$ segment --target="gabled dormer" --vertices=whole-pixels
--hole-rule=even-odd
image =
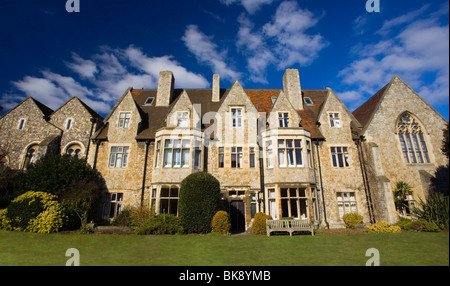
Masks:
[[[295,128],[299,126],[301,119],[299,115],[292,105],[290,101],[284,92],[280,90],[280,92],[271,111],[267,120],[269,124],[269,129],[290,128]]]
[[[193,124],[193,120],[194,114],[193,109],[193,105],[188,96],[187,91],[183,90],[182,94],[181,94],[170,112],[167,116],[166,121],[167,125],[166,126],[170,128],[192,128]]]
[[[133,97],[131,92],[132,88],[129,88],[119,100],[117,104],[113,108],[104,121],[106,126],[108,123],[108,141],[113,142],[122,142],[126,141],[129,142],[134,140],[139,130],[139,124],[141,123],[142,119],[141,113]]]

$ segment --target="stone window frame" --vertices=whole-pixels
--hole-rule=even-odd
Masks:
[[[24,130],[25,127],[27,122],[27,118],[20,118],[17,125],[17,130]]]
[[[225,157],[225,149],[222,145],[222,147],[218,147],[218,168],[224,168],[225,164],[224,165],[225,159],[224,161]]]
[[[71,149],[76,151],[78,149],[72,149],[72,147],[77,146],[78,146],[79,151],[77,157],[80,158],[84,155],[84,151],[85,149],[84,145],[80,142],[76,141],[72,141],[72,142],[67,143],[63,150],[64,153],[62,154],[67,154],[70,156],[72,156],[73,152],[71,154],[69,150]]]
[[[430,144],[427,144],[426,131],[423,125],[419,119],[410,112],[407,111],[402,113],[397,120],[395,125],[397,137],[397,141],[399,142],[400,146],[400,151],[403,157],[403,162],[410,164],[431,164],[431,153],[429,148]],[[408,117],[408,120],[405,120],[405,117]]]
[[[38,149],[39,143],[40,142],[34,142],[30,144],[24,149],[24,151],[22,169],[25,170],[32,164],[36,161],[36,157]]]
[[[178,111],[175,113],[176,119],[176,127],[179,128],[189,128],[190,123],[189,112],[187,111]]]
[[[342,218],[345,214],[352,213],[358,213],[358,206],[356,196],[356,192],[354,191],[337,191],[336,194],[336,198],[338,214],[339,219],[342,220]]]
[[[304,167],[302,139],[281,138],[277,140],[277,146],[278,168],[300,168]],[[284,164],[282,166],[280,159],[281,159],[280,154],[282,153],[283,155]],[[287,143],[288,141],[292,143],[289,147]],[[280,145],[280,141],[283,141],[283,146]],[[299,141],[299,145],[295,144]],[[300,156],[298,161],[298,153]],[[300,165],[299,162],[297,162],[300,161]]]
[[[351,166],[350,155],[349,150],[349,146],[348,146],[343,145],[339,146],[335,145],[337,146],[330,146],[331,161],[333,168],[337,169],[341,169],[350,168]],[[343,165],[341,167],[340,164],[339,155],[342,155],[342,161]],[[341,151],[338,151],[338,148],[341,148]],[[335,151],[333,153],[333,147]],[[346,151],[343,150],[345,149]],[[336,166],[335,164],[336,161]]]
[[[157,213],[161,214],[164,213],[170,213],[175,215],[178,216],[179,206],[179,202],[180,186],[178,185],[170,184],[162,184],[159,189],[159,193],[157,190],[157,197],[155,205],[156,205],[157,203],[158,207]],[[168,209],[163,208],[162,205],[166,200],[167,202],[167,207]],[[175,201],[176,205],[176,212],[174,212],[172,208]],[[163,193],[166,189],[168,190],[167,195]],[[176,190],[174,189],[178,190],[176,192],[176,197],[175,194],[172,190]]]
[[[191,163],[190,164],[191,158],[191,139],[186,139],[165,138],[163,147],[162,145],[163,151],[162,164],[163,168],[189,168]],[[178,163],[174,155],[179,152],[179,165],[175,163]],[[186,158],[182,155],[188,152],[188,156],[187,165],[185,163]],[[180,145],[175,147],[175,141],[179,141]],[[169,159],[168,154],[170,154],[170,164],[171,165],[167,164]],[[185,145],[185,142],[188,142],[188,146]]]
[[[281,128],[285,128],[289,127],[290,124],[289,123],[290,113],[287,111],[278,111],[277,113],[278,127]]]
[[[308,189],[305,187],[294,187],[280,186],[279,189],[280,195],[281,213],[281,217],[290,217],[295,219],[310,220],[310,213],[308,203]],[[286,210],[287,212],[287,216],[283,216]],[[303,194],[299,191],[303,189]],[[283,201],[287,201],[288,204],[284,205],[286,202]],[[282,207],[287,207],[287,210],[284,208]],[[286,193],[284,195],[284,189]],[[306,212],[304,214],[302,210]],[[294,215],[296,211],[296,217]]]
[[[109,199],[108,201],[109,205],[108,212],[108,216],[109,218],[113,218],[117,216],[121,211],[122,210],[123,196],[124,194],[121,192],[111,192],[113,193],[108,193],[109,195]]]
[[[112,145],[114,146],[110,146],[110,151],[108,163],[108,167],[111,169],[125,169],[128,167],[129,157],[131,153],[130,150],[131,149],[129,145]],[[117,159],[120,157],[120,166],[117,166]],[[114,154],[114,165],[111,164],[113,157]],[[113,148],[117,148],[117,151],[113,152]],[[119,149],[122,148],[122,150]]]
[[[234,128],[239,128],[243,127],[244,115],[244,109],[241,107],[231,107],[230,109],[231,123],[231,127]]]
[[[66,119],[64,123],[64,129],[65,131],[69,130],[73,127],[74,121],[75,120],[71,117],[70,117]]]
[[[270,139],[265,141],[266,153],[266,167],[269,169],[273,169],[274,167],[274,152],[273,143],[272,139]]]
[[[131,111],[122,111],[124,112],[119,112],[119,118],[118,127],[120,128],[127,129],[130,127],[131,115]],[[128,118],[127,116],[128,114]]]
[[[341,128],[342,126],[341,121],[340,112],[339,112],[329,111],[331,112],[327,112],[328,117],[330,126],[332,128]]]
[[[232,146],[231,148],[230,146],[231,154],[231,162],[230,167],[234,169],[239,168],[237,169],[243,168],[243,147],[239,146]],[[233,161],[233,157],[234,156],[235,156],[235,160]],[[235,166],[233,166],[233,163],[234,162],[235,162]]]

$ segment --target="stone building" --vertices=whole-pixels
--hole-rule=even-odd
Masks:
[[[282,79],[283,89],[244,89],[237,80],[230,88],[220,88],[220,75],[214,75],[211,89],[174,89],[175,79],[171,71],[161,71],[157,89],[138,89],[128,88],[103,121],[91,122],[89,118],[101,118],[75,97],[54,112],[30,97],[0,119],[2,140],[9,137],[23,139],[4,161],[14,168],[24,168],[29,148],[36,145],[38,155],[55,149],[62,153],[87,154],[87,161],[101,173],[106,183],[105,200],[102,211],[102,216],[115,217],[125,205],[150,207],[157,213],[178,214],[179,185],[185,177],[194,172],[206,171],[220,181],[222,199],[230,214],[234,231],[250,229],[255,212],[263,211],[278,219],[285,217],[314,221],[319,227],[343,227],[342,215],[357,211],[364,217],[365,224],[380,220],[396,222],[399,212],[406,215],[408,210],[396,210],[392,192],[397,181],[406,181],[413,186],[414,194],[407,200],[410,205],[426,195],[430,178],[438,166],[447,164],[447,160],[440,150],[446,120],[400,79],[396,77],[352,114],[331,89],[302,89],[298,69],[287,69]],[[24,129],[21,136],[13,135]],[[22,118],[26,121],[20,129]]]
[[[103,118],[94,111],[79,99],[75,96],[55,111],[51,109],[33,98],[29,97],[23,101],[0,118],[0,158],[2,163],[14,169],[25,169],[31,164],[46,154],[66,154],[82,157],[86,157],[90,142],[89,138],[95,130],[103,125]]]

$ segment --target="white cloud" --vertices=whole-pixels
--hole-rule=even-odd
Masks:
[[[67,67],[78,74],[83,78],[94,78],[96,73],[98,72],[96,64],[92,61],[90,60],[86,60],[82,58],[77,54],[76,53],[72,53],[72,58],[74,62],[70,63],[66,63]]]
[[[241,4],[249,14],[253,14],[259,10],[263,5],[271,4],[275,0],[221,0],[221,2],[227,5],[231,5],[237,3]]]
[[[426,5],[418,10],[410,12],[390,20],[385,21],[382,27],[378,32],[382,37],[381,41],[364,44],[359,44],[352,49],[352,54],[358,58],[339,73],[343,83],[356,86],[361,94],[372,95],[389,81],[394,75],[398,75],[431,104],[442,102],[448,104],[449,88],[449,26],[440,23],[439,18],[442,13],[432,13],[426,18],[416,18],[430,7]]]
[[[128,87],[141,88],[156,88],[160,70],[173,70],[177,85],[186,88],[205,88],[211,84],[202,76],[189,71],[178,63],[172,56],[149,57],[140,49],[131,45],[124,49],[113,49],[107,46],[100,47],[100,52],[92,55],[89,59],[83,59],[76,53],[72,53],[72,61],[64,64],[80,79],[46,70],[41,70],[41,76],[26,76],[21,80],[12,82],[13,87],[22,94],[13,91],[8,94],[3,94],[0,102],[4,108],[10,108],[16,105],[26,97],[31,96],[53,109],[57,109],[72,97],[76,96],[98,112],[106,115]]]
[[[269,22],[256,29],[254,24],[244,13],[238,18],[239,28],[237,35],[236,45],[247,59],[247,66],[250,73],[249,79],[254,82],[267,83],[266,75],[266,71],[270,65],[275,65],[279,70],[291,67],[296,64],[304,66],[311,64],[317,58],[320,51],[328,45],[328,44],[320,34],[309,34],[307,31],[318,24],[319,18],[315,17],[310,11],[301,9],[295,1],[284,1],[278,7],[275,13]]]
[[[218,52],[218,46],[213,42],[211,38],[200,32],[196,25],[188,25],[182,39],[189,51],[195,55],[197,60],[201,63],[209,65],[212,69],[214,73],[218,73],[222,77],[231,81],[241,78],[241,74],[237,72],[226,63],[226,51]]]

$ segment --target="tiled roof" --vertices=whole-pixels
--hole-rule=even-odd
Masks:
[[[201,104],[201,116],[208,112],[214,112],[218,110],[229,92],[229,89],[220,89],[220,102],[211,102],[212,94],[212,89],[175,89],[173,95],[173,100],[169,106],[155,106],[157,93],[157,90],[149,90],[142,89],[138,90],[131,90],[131,93],[141,114],[143,121],[138,131],[136,138],[137,140],[154,139],[157,130],[165,126],[167,116],[180,97],[183,91],[186,91],[192,104]],[[302,119],[301,126],[310,132],[312,138],[323,139],[323,135],[321,134],[317,125],[317,117],[326,98],[328,90],[302,90],[303,96],[312,98],[313,105],[308,105],[304,104],[304,110],[298,111]],[[272,109],[273,104],[272,98],[277,98],[282,89],[244,89],[246,93],[259,112],[264,112],[269,113]],[[103,139],[107,138],[108,125],[93,138]],[[145,103],[149,97],[154,97],[152,105],[146,105]],[[202,129],[206,127],[202,125]]]
[[[390,83],[389,83],[381,89],[368,100],[363,104],[351,113],[355,116],[355,117],[361,124],[364,128],[366,127],[375,111],[378,104],[382,98],[384,93],[386,90]]]

